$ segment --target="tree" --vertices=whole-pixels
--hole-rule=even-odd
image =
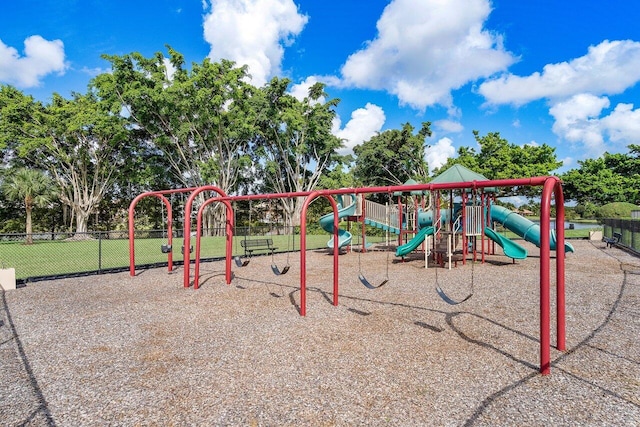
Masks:
[[[599,206],[614,202],[627,202],[636,204],[640,203],[640,145],[629,145],[629,153],[613,154],[606,152],[599,158],[579,161],[579,168],[571,169],[561,176],[564,182],[564,190],[566,198],[577,201],[581,205],[593,204]]]
[[[556,169],[562,166],[562,162],[557,160],[554,148],[546,144],[540,145],[527,145],[521,146],[510,143],[505,139],[501,137],[499,132],[493,132],[481,137],[478,131],[474,130],[473,135],[480,148],[478,153],[474,148],[460,147],[456,158],[449,158],[446,164],[433,173],[436,174],[447,169],[457,163],[485,176],[489,179],[500,179],[525,178],[548,175]],[[512,194],[523,194],[531,196],[538,194],[540,190],[524,189],[518,189]]]
[[[91,91],[85,95],[74,93],[70,101],[54,93],[51,105],[35,110],[31,122],[27,124],[25,134],[20,140],[18,152],[21,157],[27,158],[39,166],[47,169],[61,189],[60,200],[70,208],[75,218],[75,226],[76,238],[86,238],[89,216],[99,204],[113,182],[114,173],[130,158],[131,149],[128,145],[127,132],[123,119],[118,112],[109,111],[107,104],[102,101]]]
[[[170,167],[173,176],[184,188],[212,184],[217,186],[227,193],[232,193],[238,190],[244,172],[248,170],[250,164],[249,145],[255,134],[254,87],[247,83],[247,67],[236,67],[232,61],[222,60],[218,64],[206,59],[201,64],[192,64],[191,71],[186,70],[183,56],[169,47],[169,58],[159,53],[148,59],[137,53],[121,56],[104,56],[112,63],[113,72],[104,74],[95,78],[95,84],[102,96],[126,111],[133,126],[143,134],[150,150],[157,150]]]
[[[414,179],[418,182],[426,182],[428,178],[428,167],[425,157],[425,139],[431,135],[430,122],[424,122],[420,130],[414,135],[414,127],[406,122],[401,129],[388,130],[374,136],[369,140],[353,148],[356,156],[355,166],[353,172],[356,178],[364,186],[379,186],[400,185],[410,179]]]
[[[50,202],[54,196],[55,192],[52,180],[45,174],[41,171],[32,169],[20,168],[11,173],[3,183],[3,192],[8,199],[22,202],[26,212],[26,237],[25,244],[33,244],[32,229],[32,212],[35,206],[43,206]]]
[[[326,96],[323,83],[317,83],[309,89],[309,96],[300,101],[286,92],[290,80],[274,78],[261,91],[262,97],[257,107],[258,114],[259,134],[254,145],[256,156],[255,169],[262,167],[265,190],[281,193],[292,192],[311,191],[316,188],[323,174],[341,163],[341,156],[337,155],[337,150],[341,145],[341,141],[331,133],[332,122],[336,114],[334,110],[339,101],[335,99],[320,103],[321,98]],[[288,225],[299,225],[300,215],[304,200],[300,198],[280,200]]]

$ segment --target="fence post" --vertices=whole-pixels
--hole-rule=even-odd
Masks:
[[[102,272],[102,232],[100,232],[98,233],[99,239],[98,237],[99,242],[98,251],[98,274],[101,274]]]

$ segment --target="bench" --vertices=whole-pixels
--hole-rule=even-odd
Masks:
[[[255,251],[264,251],[272,255],[277,248],[273,246],[273,241],[269,237],[264,239],[260,239],[242,240],[241,245],[245,251],[245,257],[247,253],[250,258]]]
[[[606,247],[608,248],[612,247],[617,244],[619,244],[622,237],[621,233],[614,232],[612,237],[603,237],[603,241],[606,243]]]

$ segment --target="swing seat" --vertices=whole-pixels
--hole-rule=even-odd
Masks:
[[[447,304],[452,305],[457,305],[463,303],[468,300],[473,296],[473,293],[471,293],[463,299],[459,301],[456,301],[447,296],[444,291],[439,287],[441,286],[436,286],[436,291],[438,294]]]
[[[235,257],[234,260],[238,268],[239,267],[244,267],[248,265],[250,261],[249,259],[242,261],[240,257]]]
[[[365,275],[360,274],[358,277],[362,284],[369,289],[377,289],[385,285],[388,281],[388,279],[383,280],[380,284],[376,286],[370,283],[364,276]]]
[[[290,267],[289,265],[283,267],[282,271],[281,272],[277,266],[278,265],[272,264],[271,267],[272,270],[275,275],[283,275],[287,273],[289,271]]]
[[[172,247],[171,245],[163,244],[161,246],[161,252],[165,254],[167,254],[171,252],[172,251]]]
[[[182,246],[181,251],[181,252],[184,256],[185,249],[184,246]],[[193,251],[193,246],[191,245],[189,249],[189,253],[192,253]]]

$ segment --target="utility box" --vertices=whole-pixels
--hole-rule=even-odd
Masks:
[[[0,288],[6,291],[16,289],[15,268],[4,268],[0,270]]]
[[[603,234],[602,230],[591,230],[593,231],[589,231],[589,239],[591,240],[595,240],[599,241],[603,239]]]

